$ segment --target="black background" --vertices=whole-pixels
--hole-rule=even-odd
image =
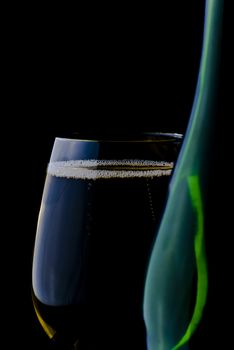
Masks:
[[[12,348],[28,346],[32,349],[50,349],[48,339],[39,326],[33,311],[31,301],[31,262],[37,219],[44,182],[46,168],[55,137],[68,135],[76,131],[90,131],[121,134],[127,131],[152,131],[185,132],[193,101],[200,58],[204,15],[204,1],[158,2],[153,6],[146,4],[126,6],[126,4],[98,5],[89,4],[86,8],[63,8],[56,4],[54,8],[45,7],[18,9],[14,9],[15,23],[9,27],[10,39],[7,44],[7,77],[5,89],[8,95],[4,117],[7,127],[3,128],[4,144],[2,153],[10,164],[10,194],[6,205],[10,214],[7,222],[9,242],[5,243],[7,257],[3,266],[7,273],[5,287],[7,313],[3,337]],[[215,138],[210,180],[207,213],[207,227],[208,255],[212,288],[205,329],[201,331],[201,341],[207,341],[214,348],[221,349],[228,340],[227,320],[226,311],[229,306],[229,274],[228,235],[230,229],[221,212],[222,207],[228,213],[225,193],[227,185],[220,159],[226,157],[230,146],[226,139],[224,103],[224,72],[227,44],[223,34],[219,87],[217,99]]]

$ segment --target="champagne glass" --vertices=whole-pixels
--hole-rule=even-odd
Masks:
[[[146,349],[146,333],[142,310],[144,285],[146,269],[156,230],[161,218],[168,189],[169,180],[179,151],[182,136],[178,134],[164,133],[142,133],[140,134],[108,137],[99,135],[96,139],[86,135],[80,135],[73,138],[56,138],[54,144],[48,168],[39,216],[33,257],[32,292],[33,304],[39,321],[45,331],[55,344],[63,349],[123,349]]]

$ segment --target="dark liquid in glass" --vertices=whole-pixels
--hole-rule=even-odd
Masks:
[[[79,349],[129,349],[146,349],[146,334],[142,310],[145,275],[149,256],[156,230],[160,220],[166,198],[170,176],[131,178],[117,178],[75,179],[52,176],[48,174],[45,187],[39,219],[37,238],[35,246],[33,278],[33,295],[34,305],[42,322],[46,322],[52,330],[51,336],[57,339],[66,346],[78,340]]]

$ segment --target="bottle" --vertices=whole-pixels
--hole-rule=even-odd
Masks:
[[[169,187],[169,192],[164,212],[152,250],[147,271],[145,284],[143,310],[147,333],[147,344],[148,350],[182,350],[204,348],[204,344],[197,344],[196,332],[202,321],[208,298],[208,286],[209,282],[205,243],[206,234],[204,225],[205,213],[204,209],[207,195],[207,184],[209,176],[209,165],[212,155],[212,132],[215,122],[215,105],[217,86],[217,77],[219,57],[223,2],[222,0],[206,0],[205,22],[202,52],[197,85],[192,109],[186,133]]]

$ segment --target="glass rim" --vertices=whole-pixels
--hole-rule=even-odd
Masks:
[[[96,137],[92,137],[92,135],[87,134],[83,136],[80,134],[74,134],[74,138],[70,137],[61,137],[59,136],[54,139],[58,141],[75,142],[82,142],[105,143],[137,143],[142,142],[140,143],[155,142],[169,142],[178,141],[183,138],[183,134],[179,133],[163,132],[133,132],[131,133],[115,134],[110,136],[104,135],[100,135],[100,138]],[[94,135],[97,136],[99,135]]]

